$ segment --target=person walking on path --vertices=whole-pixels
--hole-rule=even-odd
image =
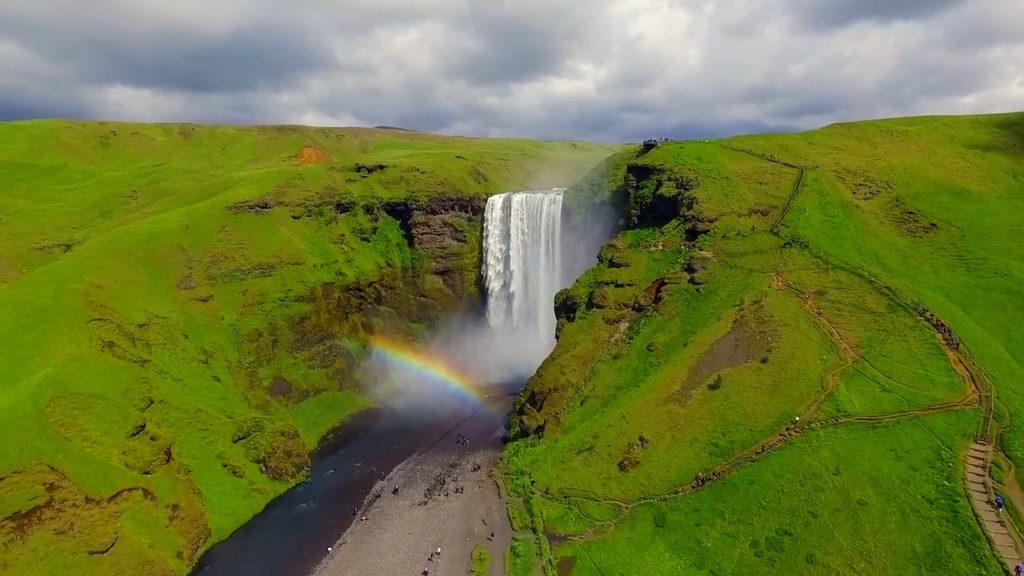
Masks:
[[[1002,495],[997,494],[994,501],[995,506],[998,512],[1001,512],[1005,505],[1005,501]]]
[[[1021,563],[1017,563],[1014,568],[1014,576],[1024,576],[1024,564]]]

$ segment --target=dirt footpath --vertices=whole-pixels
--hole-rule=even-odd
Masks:
[[[361,510],[338,511],[359,516],[315,571],[315,576],[418,576],[428,569],[430,576],[464,576],[469,571],[473,547],[482,544],[489,548],[491,555],[491,576],[504,574],[504,555],[510,544],[511,528],[497,487],[487,472],[501,452],[501,419],[489,410],[483,410],[449,432],[435,444],[399,466],[375,488]],[[392,493],[396,485],[399,493]]]

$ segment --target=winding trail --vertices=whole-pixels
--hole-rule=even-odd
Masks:
[[[974,513],[992,548],[1011,574],[1018,563],[1024,563],[1024,539],[1014,524],[1008,520],[1007,513],[997,511],[993,503],[996,489],[990,474],[995,442],[1000,430],[994,416],[994,389],[964,346],[951,346],[936,332],[953,368],[965,383],[965,393],[958,399],[926,407],[890,413],[832,417],[813,421],[824,401],[839,387],[841,374],[859,359],[860,355],[816,304],[813,296],[788,283],[777,272],[772,274],[772,286],[801,300],[804,309],[832,342],[840,357],[824,376],[821,394],[799,412],[800,418],[792,425],[728,460],[707,474],[699,474],[695,480],[668,492],[627,501],[604,497],[581,490],[568,490],[557,493],[547,490],[535,490],[536,497],[561,502],[583,501],[619,508],[615,517],[593,523],[582,533],[564,538],[573,541],[589,541],[598,533],[615,525],[637,506],[679,498],[704,488],[769,454],[805,431],[852,424],[889,422],[975,407],[980,408],[982,415],[974,441],[965,453],[964,472],[965,488]],[[751,150],[726,146],[730,150],[747,154],[797,171],[792,190],[783,208],[771,227],[771,233],[781,238],[780,229],[803,186],[806,171],[816,167],[802,166]],[[870,282],[885,298],[914,314],[915,308],[889,285],[868,271],[832,262],[827,262]],[[600,572],[588,555],[592,567]]]
[[[696,479],[669,492],[628,501],[606,498],[580,491],[553,493],[549,491],[537,491],[537,497],[568,502],[576,500],[618,507],[620,512],[612,518],[592,524],[585,532],[566,538],[575,541],[590,540],[599,532],[616,524],[637,506],[679,498],[711,485],[774,451],[805,431],[852,424],[888,422],[979,406],[983,414],[976,438],[965,455],[965,487],[974,512],[994,551],[1012,574],[1014,565],[1023,562],[1024,541],[1013,525],[993,505],[995,490],[989,471],[993,454],[992,443],[996,434],[993,413],[992,386],[975,367],[967,351],[943,345],[951,364],[966,385],[964,395],[959,399],[918,409],[874,415],[838,416],[812,421],[826,397],[838,387],[841,373],[859,358],[856,349],[844,339],[838,329],[815,304],[812,296],[789,284],[777,273],[772,275],[773,287],[791,294],[802,301],[805,309],[833,342],[840,357],[825,375],[822,393],[799,413],[803,424],[789,426],[756,446],[728,460],[707,474],[698,475]],[[898,298],[892,290],[883,290],[888,298]],[[907,307],[902,299],[898,304]]]

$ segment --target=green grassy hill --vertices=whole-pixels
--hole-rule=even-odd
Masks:
[[[1009,461],[998,460],[993,473],[1019,507],[1018,471],[1024,458],[1024,259],[1024,114],[966,117],[927,117],[841,124],[802,134],[751,136],[699,142],[674,142],[616,156],[568,195],[578,203],[606,197],[622,205],[629,228],[604,247],[599,264],[557,297],[560,343],[518,400],[515,422],[521,438],[506,449],[506,470],[516,524],[557,540],[535,539],[540,571],[563,574],[999,574],[1002,569],[970,507],[965,484],[964,455],[975,437],[995,442]]]
[[[93,122],[30,121],[0,124],[0,458],[0,574],[172,574],[185,572],[203,549],[226,536],[304,474],[308,452],[325,432],[368,404],[353,375],[366,330],[380,327],[414,334],[449,309],[475,300],[480,208],[488,193],[573,183],[612,149],[583,143],[451,138],[393,130],[147,125]]]

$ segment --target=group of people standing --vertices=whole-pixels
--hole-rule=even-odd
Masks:
[[[434,562],[435,558],[439,560],[441,555],[442,549],[439,545],[433,552],[432,550],[428,558],[428,562]],[[421,576],[429,576],[430,572],[429,565],[421,571]]]

